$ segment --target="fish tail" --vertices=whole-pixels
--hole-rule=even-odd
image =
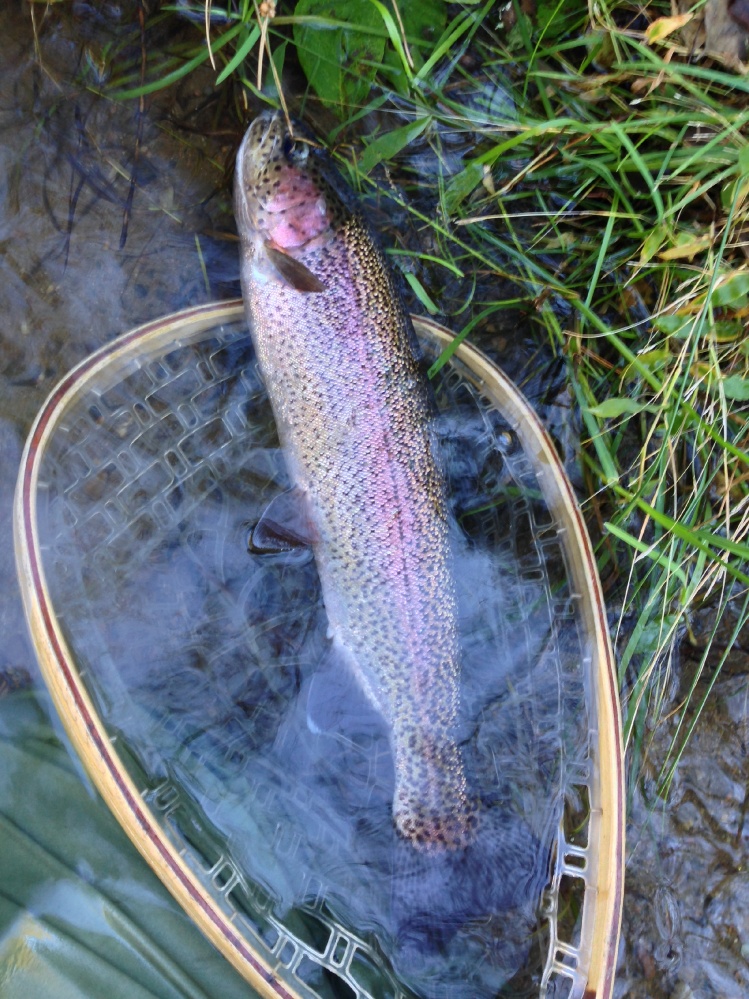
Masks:
[[[451,741],[438,741],[426,735],[415,746],[413,736],[401,753],[396,750],[396,784],[393,808],[393,817],[397,832],[419,851],[436,853],[464,849],[474,841],[478,827],[478,811],[476,802],[470,798],[459,748]]]

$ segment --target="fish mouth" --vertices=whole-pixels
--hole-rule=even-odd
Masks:
[[[285,123],[278,112],[268,110],[261,113],[254,119],[247,130],[238,150],[236,161],[235,192],[235,210],[238,218],[243,220],[248,231],[257,231],[259,219],[265,208],[269,186],[268,181],[273,163],[280,162],[283,138],[286,131]]]
[[[265,111],[255,118],[248,129],[238,151],[237,161],[240,165],[242,185],[248,188],[255,187],[262,171],[274,158],[282,138],[281,132],[285,125],[277,112]]]
[[[281,111],[267,110],[262,112],[254,119],[249,127],[238,152],[238,160],[242,166],[242,179],[244,184],[255,188],[263,181],[263,171],[276,162],[283,162],[289,166],[304,168],[310,149],[319,145],[301,124],[291,119],[287,120]]]
[[[327,200],[311,153],[318,145],[302,125],[295,122],[291,127],[280,111],[265,111],[257,116],[250,125],[238,152],[235,188],[235,206],[241,235],[285,253],[320,247],[329,239],[330,219]]]

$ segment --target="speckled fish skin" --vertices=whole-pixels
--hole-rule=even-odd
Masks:
[[[385,259],[324,153],[294,126],[293,139],[282,117],[265,113],[252,123],[237,156],[235,207],[240,239],[243,294],[261,369],[268,390],[291,478],[304,497],[331,635],[365,693],[389,725],[396,777],[392,817],[400,835],[422,850],[460,849],[472,841],[477,822],[455,736],[459,696],[459,657],[455,590],[451,570],[445,495],[429,425],[432,412],[428,386],[414,356],[415,335]],[[287,281],[285,262],[309,271],[315,290],[305,291]]]

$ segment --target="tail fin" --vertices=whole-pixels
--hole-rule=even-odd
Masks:
[[[412,733],[404,745],[396,748],[395,758],[396,782],[393,810],[394,823],[398,833],[418,850],[426,852],[461,851],[474,841],[479,823],[477,804],[469,797],[463,762],[458,748],[453,742],[438,742],[428,734],[417,735]]]

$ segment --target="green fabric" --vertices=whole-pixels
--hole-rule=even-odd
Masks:
[[[18,693],[0,699],[0,995],[5,999],[153,999],[252,999],[257,995],[194,927],[132,846],[104,804],[86,787],[31,693]]]

